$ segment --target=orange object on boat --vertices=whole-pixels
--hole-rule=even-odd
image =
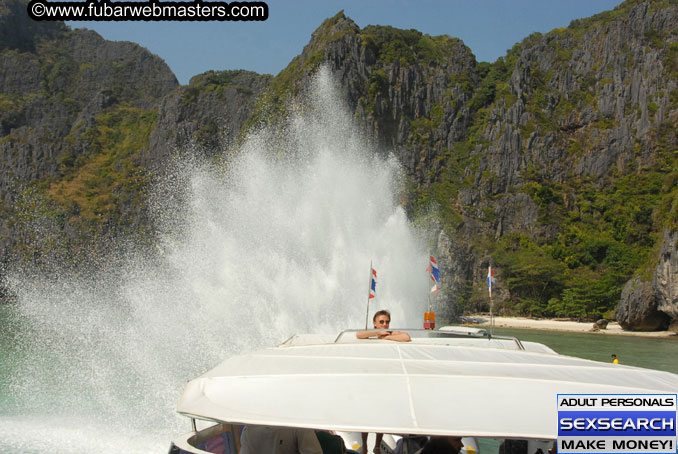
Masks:
[[[435,327],[435,312],[425,312],[424,323],[424,329],[434,329]]]

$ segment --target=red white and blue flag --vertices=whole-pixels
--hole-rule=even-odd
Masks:
[[[432,288],[431,287],[431,292],[437,293],[440,282],[440,272],[436,260],[433,256],[430,256],[430,264],[426,271],[430,272],[430,277],[434,284]]]
[[[372,268],[371,267],[370,276],[370,277],[369,299],[375,298],[376,294],[376,289],[377,271]]]
[[[496,279],[494,278],[495,270],[491,269],[491,265],[489,265],[488,268],[487,282],[489,294],[490,299],[492,296],[492,284],[496,282]]]

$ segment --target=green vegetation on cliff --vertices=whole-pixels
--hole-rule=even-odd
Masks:
[[[436,64],[448,56],[461,41],[445,35],[431,37],[416,30],[403,30],[388,26],[378,26],[370,25],[360,31],[360,38],[363,48],[373,53],[381,64],[397,63],[404,67],[415,64],[427,65]]]
[[[92,223],[107,222],[118,224],[125,221],[120,216],[120,208],[135,209],[129,205],[143,203],[144,189],[147,182],[146,177],[139,163],[140,153],[147,147],[150,134],[155,125],[156,113],[126,106],[121,106],[96,117],[95,124],[84,131],[78,139],[88,142],[88,153],[79,155],[67,154],[62,157],[61,164],[62,177],[50,183],[47,193],[69,212],[74,214],[83,221]]]
[[[310,42],[304,49],[303,53],[295,57],[289,65],[274,77],[269,88],[257,101],[255,109],[243,128],[243,133],[261,126],[278,122],[284,116],[292,97],[298,94],[307,78],[313,74],[324,60],[327,48],[331,43],[341,41],[346,35],[355,34],[355,24],[348,20],[342,10],[331,18],[326,19],[314,33]]]

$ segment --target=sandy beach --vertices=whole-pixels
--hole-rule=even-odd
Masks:
[[[543,319],[533,319],[522,317],[494,317],[495,323],[495,327],[527,329],[535,329],[577,332],[593,332],[593,322],[585,322],[567,321]],[[596,334],[607,335],[620,335],[631,336],[654,337],[669,337],[678,335],[674,332],[670,331],[642,332],[638,332],[624,331],[618,323],[614,322],[610,322],[605,329],[595,331]],[[482,322],[471,326],[483,327],[489,326],[489,315],[477,315],[468,317],[469,319],[476,318]]]

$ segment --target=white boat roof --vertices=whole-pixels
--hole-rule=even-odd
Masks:
[[[675,393],[678,389],[678,375],[666,372],[605,363],[558,355],[542,344],[522,343],[531,349],[520,350],[518,341],[461,336],[454,339],[413,337],[413,342],[397,342],[372,339],[358,340],[350,330],[337,337],[324,335],[294,336],[281,346],[231,358],[207,373],[189,382],[178,404],[178,412],[196,418],[224,422],[323,429],[340,431],[515,438],[555,439],[557,435],[557,394],[616,394]]]

